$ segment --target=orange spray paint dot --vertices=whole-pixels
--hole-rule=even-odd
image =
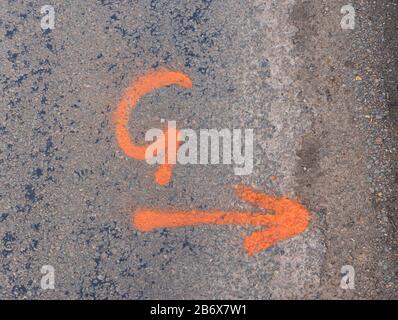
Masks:
[[[252,205],[271,212],[270,214],[213,210],[211,211],[187,211],[169,210],[137,209],[132,215],[132,223],[134,227],[143,232],[147,232],[163,228],[176,228],[199,225],[244,225],[263,226],[265,230],[256,231],[244,239],[244,245],[246,252],[251,256],[261,251],[265,250],[279,242],[296,236],[304,232],[308,227],[310,219],[310,213],[306,208],[296,201],[282,197],[273,197],[244,186],[237,186],[234,191],[238,197]]]
[[[276,182],[278,179],[278,177],[273,175],[273,176],[270,177],[270,178],[272,182]]]
[[[162,68],[148,73],[137,78],[135,82],[127,89],[121,101],[114,112],[114,118],[116,137],[117,143],[127,156],[141,161],[146,160],[145,154],[148,145],[136,145],[130,136],[128,128],[129,116],[132,111],[143,96],[157,89],[172,85],[177,85],[188,89],[192,88],[192,81],[188,76],[180,72]],[[171,177],[173,164],[169,164],[167,160],[169,156],[166,156],[166,163],[160,165],[155,174],[155,179],[159,184],[164,185],[170,181]],[[159,149],[169,155],[168,146],[166,142],[164,151]],[[178,148],[179,142],[175,141],[176,148]],[[167,137],[167,132],[164,133]]]

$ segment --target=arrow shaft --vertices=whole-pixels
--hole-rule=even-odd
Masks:
[[[241,212],[213,211],[190,211],[186,212],[180,211],[166,211],[146,209],[138,209],[132,216],[133,224],[137,229],[144,232],[164,228],[174,228],[206,224],[219,225],[242,225],[265,226],[269,225],[273,221],[273,216],[262,214],[256,214]]]

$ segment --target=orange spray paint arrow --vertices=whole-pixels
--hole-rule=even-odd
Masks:
[[[192,81],[188,76],[180,72],[168,70],[162,68],[148,73],[137,78],[135,82],[128,88],[126,92],[114,113],[114,118],[116,134],[116,139],[120,147],[128,156],[138,160],[147,160],[145,156],[146,150],[149,146],[141,146],[135,144],[129,134],[128,125],[130,112],[134,109],[140,99],[145,95],[157,89],[172,85],[177,85],[188,89],[192,88]],[[173,165],[168,163],[169,154],[168,145],[173,146],[173,149],[178,148],[179,144],[178,140],[179,130],[171,128],[164,131],[165,142],[164,143],[165,149],[157,152],[165,152],[166,163],[160,165],[158,169],[155,173],[155,179],[161,186],[166,184],[171,180],[172,169]],[[174,137],[175,141],[168,143],[167,138],[170,132],[170,137]],[[168,131],[173,129],[173,132]]]
[[[238,186],[234,189],[238,197],[254,206],[273,212],[270,214],[255,213],[245,212],[213,211],[171,211],[147,209],[137,209],[132,215],[132,223],[139,231],[146,232],[164,228],[176,228],[197,225],[249,225],[267,227],[266,230],[257,231],[246,237],[244,241],[244,247],[249,255],[253,255],[274,245],[279,241],[285,240],[301,234],[307,229],[310,219],[310,213],[306,208],[296,201],[283,197],[279,198],[267,195],[256,191],[248,187]]]

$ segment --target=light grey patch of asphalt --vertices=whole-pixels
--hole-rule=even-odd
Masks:
[[[40,30],[40,3],[16,1],[1,3],[1,90],[0,279],[0,298],[134,299],[163,298],[167,299],[234,298],[262,299],[283,298],[386,298],[396,296],[396,252],[391,240],[394,233],[392,163],[396,154],[392,130],[395,111],[390,95],[382,96],[383,89],[395,92],[391,71],[383,69],[382,59],[384,23],[393,26],[395,5],[390,1],[353,3],[359,9],[357,29],[351,32],[340,30],[342,1],[104,1],[89,5],[79,1],[53,1],[56,14],[55,30]],[[254,173],[245,177],[235,177],[232,166],[176,166],[171,183],[165,188],[153,183],[153,167],[125,156],[116,144],[112,115],[124,91],[137,75],[162,66],[186,72],[193,80],[192,91],[173,87],[161,89],[144,97],[132,115],[131,134],[141,142],[147,129],[161,126],[160,119],[176,120],[178,128],[252,128],[255,133]],[[312,210],[313,220],[308,232],[249,258],[243,250],[243,238],[251,228],[210,226],[140,233],[130,225],[130,215],[136,208],[149,205],[155,208],[244,210],[251,208],[233,195],[232,185],[242,183],[271,194],[297,197]],[[341,266],[354,265],[357,275],[355,291],[340,290]],[[40,289],[41,266],[47,264],[55,267],[55,290]],[[389,66],[396,64],[393,45],[389,50]],[[354,81],[358,74],[364,81]]]

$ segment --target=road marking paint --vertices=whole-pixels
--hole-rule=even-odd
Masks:
[[[172,210],[138,209],[131,215],[132,223],[139,231],[146,232],[162,228],[176,228],[197,225],[251,225],[264,228],[254,232],[245,238],[244,246],[248,255],[253,255],[274,245],[278,242],[294,237],[302,233],[307,229],[310,219],[310,212],[299,203],[285,197],[274,197],[243,186],[237,186],[235,190],[236,196],[252,205],[271,212],[271,214],[246,212],[212,210],[213,211],[184,211]],[[188,76],[180,72],[163,69],[159,69],[141,76],[129,87],[114,113],[115,130],[117,143],[128,156],[138,160],[146,160],[146,151],[150,145],[136,145],[130,135],[128,129],[129,115],[143,96],[155,90],[166,86],[177,85],[188,89],[192,88],[192,81]],[[167,184],[171,179],[173,166],[176,162],[174,158],[181,143],[179,140],[180,132],[177,128],[165,128],[163,137],[157,140],[162,147],[156,150],[154,156],[164,153],[165,163],[160,165],[154,174],[156,182],[162,186]]]
[[[310,219],[310,213],[306,208],[296,201],[283,197],[275,197],[262,193],[256,191],[251,188],[243,186],[237,186],[235,189],[236,196],[252,205],[272,212],[272,214],[211,210],[213,211],[188,211],[168,210],[138,209],[131,215],[132,223],[134,227],[143,232],[147,232],[163,228],[177,228],[198,225],[249,225],[266,227],[269,229],[257,231],[246,237],[244,241],[244,246],[247,253],[251,256],[261,251],[265,250],[279,242],[296,236],[302,233],[307,229]]]
[[[149,145],[136,145],[130,136],[128,128],[129,116],[132,111],[143,96],[157,89],[172,85],[178,85],[187,89],[192,89],[192,81],[188,76],[180,72],[162,68],[151,72],[137,78],[135,82],[128,88],[121,101],[114,112],[114,118],[116,138],[118,144],[127,156],[141,161],[146,160],[145,156],[145,152]],[[155,181],[161,185],[165,185],[170,181],[172,172],[173,165],[166,163],[161,165],[155,173]],[[172,152],[167,149],[169,144],[165,143],[165,150],[163,150],[168,156]],[[176,140],[173,145],[177,148],[179,144]],[[167,132],[165,132],[165,139],[167,139]],[[178,134],[173,135],[177,138]]]

